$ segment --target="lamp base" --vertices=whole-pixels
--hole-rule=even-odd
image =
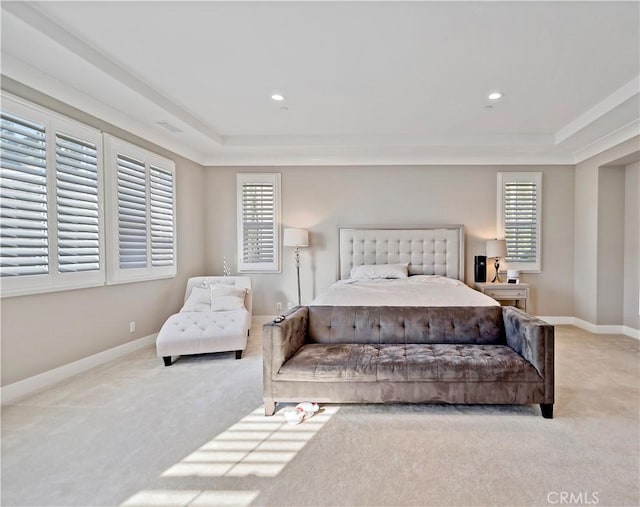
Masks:
[[[501,283],[501,281],[499,275],[499,261],[497,258],[494,263],[495,273],[495,275],[491,282],[492,283]]]
[[[296,270],[297,274],[297,284],[298,302],[298,306],[301,306],[301,299],[300,278],[300,254],[299,247],[296,246],[295,251]]]

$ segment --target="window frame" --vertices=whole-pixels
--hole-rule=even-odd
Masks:
[[[107,253],[107,271],[106,284],[111,285],[176,277],[177,273],[178,254],[177,249],[177,189],[175,164],[172,160],[135,145],[129,142],[108,134],[104,134],[105,184],[106,197],[107,239],[106,243]],[[118,210],[117,158],[118,154],[144,161],[146,178],[146,188],[147,230],[146,245],[147,265],[143,268],[121,268],[119,264],[119,233]],[[151,191],[150,182],[150,166],[154,166],[160,169],[171,173],[173,186],[173,263],[169,266],[153,266],[151,261],[152,251],[151,219],[150,208]]]
[[[498,239],[505,239],[505,229],[504,196],[505,184],[511,182],[530,182],[535,183],[536,187],[536,260],[532,262],[505,261],[503,265],[503,271],[507,269],[516,269],[523,273],[542,273],[542,172],[497,172],[497,227]]]
[[[102,135],[99,130],[22,99],[3,92],[0,96],[2,102],[1,111],[42,124],[45,129],[46,154],[47,222],[48,273],[35,275],[19,275],[0,279],[0,297],[10,297],[67,290],[92,287],[104,285],[106,276],[104,194],[104,166],[102,152]],[[96,145],[97,189],[98,204],[99,270],[70,272],[64,273],[58,272],[57,188],[56,141],[56,132],[84,140]]]
[[[281,173],[237,173],[236,179],[237,201],[237,271],[240,273],[281,273],[281,250],[280,246],[281,238]],[[244,255],[244,241],[243,200],[242,192],[243,186],[248,183],[272,183],[274,186],[274,216],[273,235],[274,261],[267,265],[255,263],[245,263],[243,259]]]

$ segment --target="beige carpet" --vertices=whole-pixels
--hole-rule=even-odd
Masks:
[[[572,327],[556,327],[556,419],[546,420],[539,415],[539,407],[407,405],[325,405],[320,413],[298,426],[287,425],[281,415],[268,418],[261,416],[261,361],[260,328],[253,329],[248,351],[240,362],[231,353],[182,358],[167,369],[149,348],[90,371],[2,410],[2,506],[68,506],[117,505],[162,507],[173,505],[285,506],[364,505],[396,506],[463,505],[639,505],[640,460],[639,407],[640,391],[639,342],[623,336],[593,335]]]

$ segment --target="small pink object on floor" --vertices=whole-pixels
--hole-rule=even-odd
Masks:
[[[319,409],[319,405],[314,402],[303,402],[298,404],[295,408],[287,408],[282,412],[285,418],[289,424],[297,425],[304,420],[309,418],[313,416]]]
[[[300,402],[296,407],[297,410],[302,410],[305,414],[305,418],[307,419],[313,416],[319,409],[319,405],[314,402]]]

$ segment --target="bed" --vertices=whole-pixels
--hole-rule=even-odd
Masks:
[[[315,298],[311,305],[318,306],[498,306],[498,302],[464,284],[464,225],[447,225],[421,228],[392,228],[352,227],[339,229],[338,281],[329,287],[327,291]],[[397,278],[383,278],[386,274]]]

